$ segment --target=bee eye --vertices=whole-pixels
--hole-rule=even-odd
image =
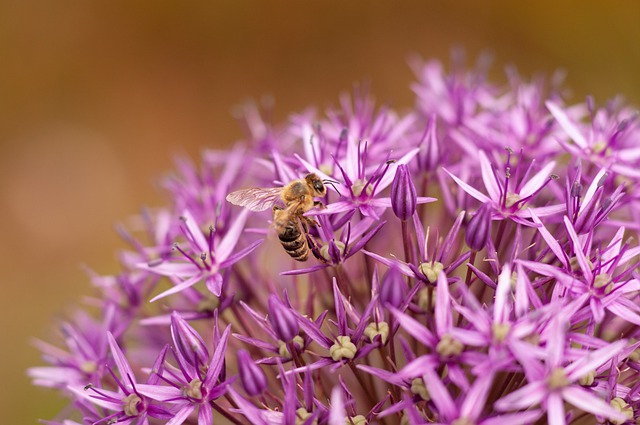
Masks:
[[[324,185],[320,182],[315,182],[313,186],[314,186],[314,188],[317,192],[322,193],[326,190],[325,189]]]

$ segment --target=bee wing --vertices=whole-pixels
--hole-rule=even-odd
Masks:
[[[248,188],[235,191],[227,195],[226,200],[232,204],[244,207],[252,211],[263,211],[273,206],[280,198],[280,194],[283,188],[281,187],[277,187],[273,188]]]

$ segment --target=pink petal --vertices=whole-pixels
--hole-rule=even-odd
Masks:
[[[500,199],[501,191],[500,187],[499,187],[495,177],[495,174],[489,161],[484,151],[480,150],[479,153],[479,160],[481,169],[482,179],[488,194],[494,200]]]
[[[496,401],[494,405],[497,410],[501,411],[523,409],[529,408],[540,403],[544,398],[548,392],[547,383],[543,380],[539,381],[533,382],[515,391]]]
[[[239,240],[245,224],[249,211],[248,209],[244,209],[236,216],[236,220],[228,230],[226,234],[217,247],[214,253],[217,263],[221,262],[227,259]]]
[[[566,425],[566,420],[564,406],[564,401],[560,395],[556,393],[552,393],[548,396],[546,405],[547,409],[548,425]]]
[[[537,228],[543,238],[556,257],[562,264],[565,269],[568,269],[568,264],[565,252],[564,252],[556,238],[551,235],[551,234],[542,223],[538,216],[530,209],[529,210],[532,219],[538,226]]]
[[[150,302],[154,302],[157,300],[165,297],[182,291],[194,285],[204,278],[204,274],[199,274],[192,277],[159,294],[150,300]]]
[[[195,409],[195,405],[193,405],[189,404],[185,406],[179,411],[178,411],[172,419],[165,424],[167,425],[179,425],[183,423],[190,415]]]
[[[449,286],[447,278],[444,272],[439,272],[437,279],[435,311],[435,321],[437,334],[441,336],[448,332],[452,325],[451,301],[449,291]]]
[[[618,341],[611,343],[580,358],[565,368],[568,380],[574,381],[585,375],[589,372],[598,368],[615,356],[627,346],[627,340],[618,340]]]
[[[564,111],[554,103],[550,101],[546,101],[546,105],[549,110],[560,126],[571,139],[579,146],[584,149],[588,147],[587,141],[576,126],[572,123],[570,119]]]
[[[519,194],[521,197],[525,198],[531,195],[542,187],[548,179],[551,172],[556,165],[555,161],[552,161],[546,165],[537,173],[520,189]]]
[[[186,233],[188,237],[193,238],[192,241],[197,247],[201,252],[209,252],[208,246],[209,246],[207,241],[199,227],[197,222],[189,211],[185,210],[182,214],[187,231]]]
[[[593,274],[583,250],[582,244],[569,219],[566,215],[564,219],[565,226],[573,244],[573,249],[577,259],[578,263],[586,281],[590,283],[593,279]]]
[[[595,415],[602,416],[613,420],[626,421],[627,419],[621,412],[611,406],[611,405],[587,390],[576,386],[570,386],[562,389],[562,395],[564,400],[585,412],[589,412]]]
[[[493,308],[493,319],[494,323],[503,323],[509,320],[510,309],[507,300],[511,292],[511,270],[508,264],[505,264],[502,271],[499,276],[495,294],[495,302]]]
[[[136,381],[135,376],[126,358],[117,343],[111,332],[107,331],[107,336],[111,351],[122,380],[125,385],[129,385],[131,380],[135,385]]]
[[[442,170],[448,174],[463,190],[471,196],[480,201],[484,203],[491,202],[491,198],[488,197],[466,183],[459,179],[459,178],[452,174],[447,170],[443,168]]]

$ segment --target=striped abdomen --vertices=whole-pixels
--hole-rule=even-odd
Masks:
[[[278,235],[281,243],[286,252],[294,259],[298,261],[306,261],[309,253],[309,248],[306,235],[302,233],[294,220],[289,220]]]

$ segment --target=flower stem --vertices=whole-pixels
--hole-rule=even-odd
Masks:
[[[405,261],[410,264],[414,264],[414,252],[412,248],[413,246],[413,239],[410,231],[409,226],[408,220],[401,220],[402,237],[403,241],[404,255]]]

